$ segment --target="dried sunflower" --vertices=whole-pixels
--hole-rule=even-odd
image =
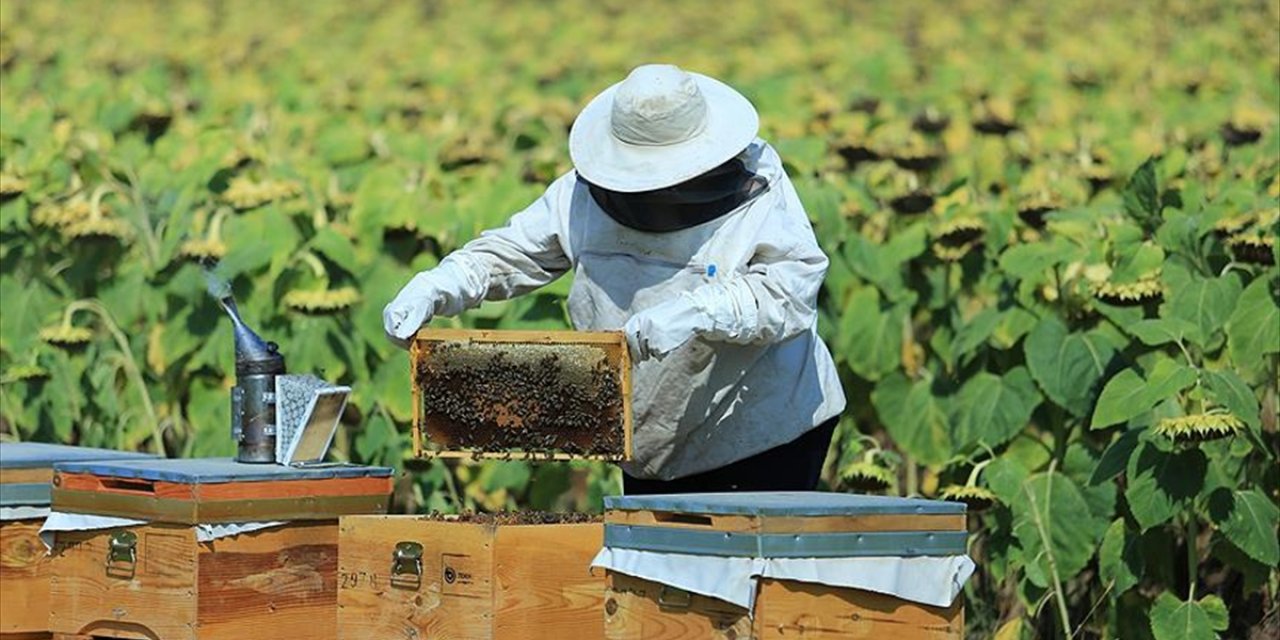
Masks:
[[[849,464],[840,470],[840,482],[843,487],[856,491],[871,492],[885,491],[892,483],[892,476],[886,468],[870,462],[861,461]]]
[[[70,240],[105,240],[124,241],[131,237],[132,231],[127,223],[117,219],[101,217],[90,217],[90,218],[67,224],[61,228],[63,236]]]
[[[1101,282],[1094,286],[1094,296],[1098,299],[1109,304],[1120,306],[1131,306],[1161,299],[1163,295],[1163,285],[1157,277],[1150,277],[1127,283]]]
[[[1266,108],[1256,104],[1249,103],[1240,106],[1235,109],[1230,119],[1221,125],[1220,132],[1224,142],[1229,146],[1238,146],[1253,143],[1260,139],[1262,132],[1272,118],[1272,112]]]
[[[39,226],[49,228],[60,228],[87,219],[91,216],[91,202],[81,197],[66,202],[44,205],[36,208],[32,215],[32,221]],[[101,209],[105,213],[110,211],[106,205],[101,205]]]
[[[1275,237],[1253,233],[1241,233],[1231,236],[1227,241],[1227,245],[1235,259],[1241,262],[1270,266],[1275,264],[1274,250],[1275,244]]]
[[[15,175],[7,173],[0,173],[0,197],[7,198],[13,197],[19,195],[25,191],[28,186],[27,181]]]
[[[309,290],[296,290],[288,292],[283,299],[285,306],[295,311],[303,313],[320,315],[334,313],[349,308],[361,299],[358,291],[353,287],[342,287],[335,289]]]
[[[943,488],[939,494],[940,499],[947,501],[961,502],[967,505],[969,512],[983,512],[1000,501],[995,493],[983,487],[967,485],[952,485]]]
[[[302,190],[300,185],[294,181],[266,179],[260,182],[255,182],[246,177],[241,176],[232,180],[228,187],[221,195],[222,199],[238,209],[251,209],[275,201],[290,198],[301,194]]]
[[[1256,212],[1249,212],[1225,217],[1221,219],[1213,225],[1214,232],[1221,237],[1229,237],[1244,231],[1256,221],[1258,217]]]
[[[187,240],[179,247],[178,256],[183,259],[201,263],[217,262],[227,254],[227,247],[221,240],[213,238]]]
[[[63,324],[41,328],[39,332],[40,339],[60,348],[69,349],[77,348],[86,345],[92,338],[92,332],[86,328]]]
[[[1211,414],[1196,414],[1173,418],[1162,419],[1154,429],[1155,433],[1166,437],[1176,442],[1196,442],[1231,437],[1244,430],[1244,424],[1240,419],[1229,413],[1215,413]]]
[[[25,365],[16,365],[7,369],[3,378],[4,382],[37,382],[47,379],[50,375],[48,371],[39,365],[33,364],[27,364]]]
[[[933,250],[937,257],[945,261],[956,261],[961,259],[975,248],[981,245],[986,228],[985,224],[981,219],[971,216],[962,216],[936,224],[930,232],[934,239]]]
[[[1006,98],[991,97],[980,101],[973,109],[973,128],[981,133],[993,135],[1006,135],[1018,129],[1015,119],[1013,102]]]

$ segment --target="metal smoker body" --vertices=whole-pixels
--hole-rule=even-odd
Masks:
[[[218,300],[233,320],[234,326],[236,373],[236,384],[231,391],[231,418],[232,436],[238,447],[236,461],[244,463],[275,463],[276,423],[276,376],[286,374],[285,362],[275,343],[265,341],[244,323],[232,298],[227,296]]]

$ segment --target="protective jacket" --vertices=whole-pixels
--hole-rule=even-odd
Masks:
[[[666,480],[717,468],[788,442],[844,410],[845,399],[831,355],[816,333],[816,299],[829,262],[819,247],[806,214],[775,150],[758,138],[740,156],[746,168],[768,183],[763,192],[726,214],[694,226],[667,232],[645,232],[620,223],[602,210],[590,191],[591,186],[571,171],[557,179],[538,200],[512,217],[506,227],[484,232],[420,277],[421,293],[434,299],[433,314],[455,315],[486,300],[506,299],[534,290],[570,271],[575,274],[567,306],[572,323],[578,330],[619,330],[643,318],[648,340],[668,346],[657,351],[664,356],[633,363],[634,460],[623,467],[632,476]]]

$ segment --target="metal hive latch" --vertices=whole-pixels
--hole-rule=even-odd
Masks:
[[[420,543],[409,541],[402,541],[397,543],[393,554],[390,581],[393,586],[404,588],[416,589],[421,586],[423,567],[423,547]]]
[[[111,577],[130,579],[134,577],[136,571],[137,549],[137,534],[127,530],[121,530],[113,533],[109,539],[106,563],[106,574]]]

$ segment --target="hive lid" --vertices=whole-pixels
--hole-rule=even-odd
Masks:
[[[132,459],[136,460],[155,458],[152,454],[54,444],[29,442],[0,442],[0,469],[52,468],[54,463],[70,461],[105,460]]]
[[[392,468],[345,464],[335,464],[295,467],[270,464],[252,464],[240,463],[228,458],[202,458],[198,459],[165,459],[60,463],[54,466],[57,472],[159,481],[186,484],[204,484],[234,482],[262,482],[340,478],[391,477]]]
[[[604,498],[605,508],[611,510],[643,510],[690,514],[772,516],[815,516],[914,514],[950,514],[965,513],[964,503],[907,498],[818,492],[748,492],[625,496],[609,496]]]

